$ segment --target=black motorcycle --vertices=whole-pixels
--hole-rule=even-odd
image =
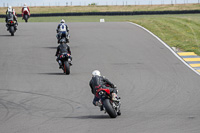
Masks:
[[[96,97],[100,98],[101,104],[102,102],[103,109],[105,109],[105,112],[108,113],[111,118],[115,118],[120,115],[121,115],[120,106],[121,106],[120,97],[117,97],[117,101],[113,101],[112,98],[111,94],[109,89],[105,88],[99,88],[96,92]]]
[[[65,39],[66,43],[69,43],[69,39],[70,35],[69,36],[68,32],[59,32],[59,34],[57,30],[57,34],[58,33],[56,37],[57,37],[58,41],[59,44],[60,42],[60,40]]]
[[[66,53],[61,55],[60,54],[60,58],[62,63],[61,67],[63,71],[66,75],[69,75],[70,73],[70,68],[69,57],[70,55]]]
[[[11,34],[11,36],[14,36],[14,32],[15,33],[17,29],[17,25],[16,21],[14,21],[13,17],[15,17],[11,14],[10,14],[6,17],[8,17],[6,27],[7,25],[7,29]]]

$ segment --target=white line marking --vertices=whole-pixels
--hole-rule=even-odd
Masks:
[[[198,72],[192,67],[187,63],[175,52],[174,51],[171,47],[164,42],[158,37],[150,31],[140,25],[136,24],[137,23],[127,22],[131,24],[132,24],[141,28],[149,33],[157,39],[166,47],[180,60],[187,66],[197,74],[200,76],[200,73]]]

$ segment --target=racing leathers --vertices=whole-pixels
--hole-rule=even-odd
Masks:
[[[59,42],[63,37],[66,38],[66,42],[69,43],[69,29],[67,25],[68,24],[62,23],[60,23],[57,27],[56,32],[57,30],[57,36],[56,36],[58,40],[58,44]]]
[[[13,11],[8,11],[7,9],[6,14],[6,20],[5,21],[7,22],[10,16],[10,12],[13,16],[12,16],[15,22],[16,21],[17,23],[17,15],[14,9],[11,10]]]
[[[24,19],[24,11],[27,11],[28,13],[28,17],[30,17],[30,10],[28,6],[24,6],[24,8],[23,6],[21,12],[22,10],[22,19]]]
[[[103,76],[99,76],[95,75],[97,76],[93,76],[89,83],[90,87],[91,87],[91,91],[94,95],[93,103],[95,106],[99,106],[100,102],[99,104],[99,99],[100,100],[97,96],[96,98],[96,91],[100,88],[108,88],[110,90],[111,94],[115,94],[114,97],[118,97],[116,96],[117,92],[116,86],[112,83],[106,78]],[[111,87],[107,87],[107,85],[109,86]],[[101,105],[100,106],[101,107]]]
[[[56,62],[57,61],[59,65],[59,67],[60,69],[62,65],[61,58],[60,59],[61,55],[67,54],[69,56],[69,60],[68,60],[70,65],[72,65],[71,60],[72,62],[71,51],[69,45],[68,46],[65,42],[64,44],[60,44],[57,48],[57,50],[55,56],[57,56]]]
[[[5,19],[7,30],[9,29],[8,24],[7,25],[8,20],[16,21],[15,28],[17,31],[17,26],[18,24],[17,19],[17,15],[14,9],[10,10],[7,10],[6,13],[6,19]]]

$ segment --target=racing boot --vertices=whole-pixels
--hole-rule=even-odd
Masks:
[[[72,66],[72,62],[71,58],[68,58],[68,63],[69,61],[70,66]]]
[[[17,30],[17,25],[16,26],[15,24],[14,29]]]
[[[6,23],[7,30],[8,32],[9,28],[8,23],[7,25]]]
[[[16,25],[18,26],[18,21],[16,21]]]
[[[118,101],[117,96],[117,94],[116,93],[112,93],[112,101]]]
[[[95,105],[100,107],[100,111],[103,111],[104,110],[103,107],[102,103],[100,101],[96,101]]]
[[[62,63],[59,59],[58,61],[59,67],[60,70],[62,67]]]

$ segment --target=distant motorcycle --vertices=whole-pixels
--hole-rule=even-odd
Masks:
[[[67,75],[71,74],[70,73],[70,69],[69,58],[70,55],[66,53],[61,55],[60,56],[61,61],[62,63],[62,67],[61,65],[63,72]]]
[[[115,118],[119,115],[121,115],[120,106],[121,106],[120,97],[117,98],[117,101],[112,101],[112,97],[109,89],[105,88],[99,88],[96,92],[96,98],[97,96],[100,100],[104,109],[105,109],[105,112],[108,113],[111,118]]]
[[[59,44],[60,42],[60,40],[65,39],[66,43],[69,43],[69,39],[70,35],[69,36],[68,32],[61,32],[57,31],[57,33],[58,33],[56,37],[57,37],[58,41]]]
[[[27,10],[24,10],[23,13],[23,18],[27,24],[29,18],[29,14]]]

